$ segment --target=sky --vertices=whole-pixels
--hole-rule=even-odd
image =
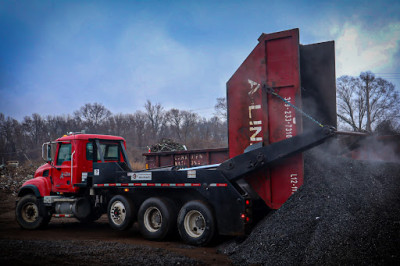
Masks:
[[[336,76],[347,75],[357,76],[363,71],[371,71],[393,83],[400,90],[400,1],[344,1],[340,0],[254,1],[201,1],[122,1],[4,0],[0,0],[0,113],[21,120],[25,116],[37,113],[45,116],[71,114],[87,103],[101,103],[113,113],[133,113],[144,108],[146,100],[163,105],[165,109],[175,108],[194,111],[205,117],[212,116],[217,97],[225,97],[227,81],[256,45],[260,34],[300,28],[300,44],[307,44],[335,40]]]

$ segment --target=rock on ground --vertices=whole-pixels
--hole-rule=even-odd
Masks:
[[[239,244],[233,243],[221,246],[219,251],[229,255],[235,264],[296,265],[322,264],[327,265],[347,264],[366,265],[373,265],[400,264],[400,165],[391,163],[358,161],[326,155],[320,151],[310,151],[305,156],[305,182],[301,189],[295,194],[278,210],[271,213],[259,223],[245,241]]]

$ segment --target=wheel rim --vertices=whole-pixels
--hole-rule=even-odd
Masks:
[[[162,215],[159,209],[155,207],[151,207],[147,209],[146,210],[144,214],[144,225],[148,231],[153,232],[155,232],[159,230],[162,224]]]
[[[195,210],[190,210],[186,215],[184,219],[184,226],[185,230],[190,237],[197,238],[203,235],[206,226],[206,222],[203,216],[199,211]]]
[[[24,221],[31,223],[36,221],[39,215],[39,213],[37,205],[34,203],[27,203],[22,207],[22,211],[21,214]]]
[[[126,210],[124,204],[120,201],[116,201],[111,205],[110,212],[110,216],[113,223],[117,225],[120,225],[125,221],[126,217]]]

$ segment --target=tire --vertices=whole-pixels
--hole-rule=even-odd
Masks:
[[[81,223],[85,224],[92,223],[99,219],[102,215],[102,214],[101,210],[97,209],[92,209],[90,214],[86,217],[82,218],[77,218]]]
[[[18,223],[21,227],[25,229],[32,230],[40,228],[47,226],[51,218],[46,208],[37,197],[31,194],[27,194],[18,201],[16,208],[16,219]]]
[[[181,237],[183,241],[190,245],[203,246],[209,243],[213,238],[215,234],[215,223],[213,214],[210,207],[206,204],[200,201],[190,201],[185,204],[181,209],[179,213],[177,221],[178,225],[178,230]]]
[[[134,206],[130,199],[126,198],[125,196],[119,195],[115,195],[110,201],[108,205],[107,211],[109,223],[112,228],[118,230],[128,230],[132,226],[135,217],[134,212]]]
[[[138,217],[139,229],[141,233],[146,239],[155,240],[162,240],[172,233],[176,227],[176,212],[174,206],[172,202],[166,199],[158,198],[150,198],[143,202],[140,208],[138,213]]]

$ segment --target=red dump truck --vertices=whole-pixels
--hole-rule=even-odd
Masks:
[[[334,129],[312,120],[309,124],[302,121],[300,106],[325,124],[336,125],[334,94],[335,88],[333,42],[303,46],[299,44],[298,29],[271,34],[262,34],[256,47],[227,83],[229,138],[229,157],[221,164],[197,167],[190,163],[186,169],[154,169],[143,171],[132,171],[127,157],[125,140],[121,137],[90,134],[70,134],[43,145],[42,154],[46,164],[37,169],[34,178],[24,183],[19,191],[16,212],[17,221],[24,229],[34,229],[46,226],[52,217],[74,217],[83,222],[93,221],[106,213],[111,227],[118,230],[127,230],[137,221],[143,237],[159,241],[177,230],[184,242],[195,245],[205,245],[216,235],[243,235],[252,227],[259,216],[269,209],[278,209],[303,183],[303,161],[301,152],[323,142],[335,134]],[[307,85],[307,91],[303,91],[303,85]]]

